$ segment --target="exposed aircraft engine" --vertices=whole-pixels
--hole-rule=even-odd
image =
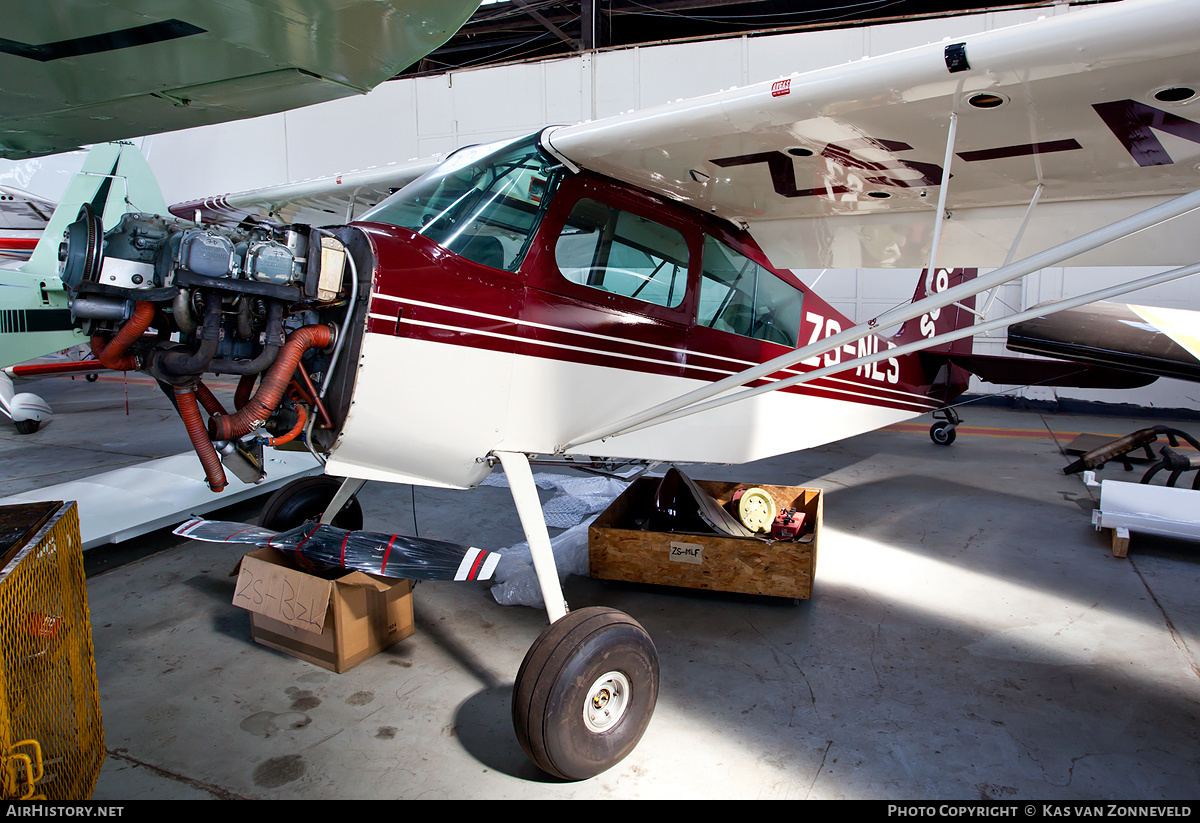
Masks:
[[[128,213],[107,233],[88,204],[83,206],[60,246],[61,273],[75,322],[90,338],[94,355],[109,369],[142,371],[155,378],[175,403],[201,461],[210,487],[218,491],[226,486],[225,466],[249,483],[262,478],[261,453],[264,445],[327,450],[337,435],[350,388],[333,378],[346,354],[348,336],[357,338],[355,313],[365,302],[366,285],[359,289],[358,270],[346,242],[353,243],[354,229],[315,229],[306,225],[244,224],[235,229],[207,227],[156,215]],[[205,374],[240,376],[232,411],[227,411],[202,380]],[[357,253],[369,255],[365,242]],[[369,279],[370,264],[360,267]]]

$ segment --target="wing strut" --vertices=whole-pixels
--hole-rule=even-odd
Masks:
[[[937,254],[940,243],[941,232],[945,217],[945,210],[950,178],[950,165],[953,157],[958,117],[957,112],[952,112],[950,117],[946,149],[944,158],[942,179],[939,189],[939,195],[930,252],[930,258],[927,270],[932,272],[935,268]]]
[[[625,418],[615,423],[585,433],[558,447],[557,453],[564,453],[582,444],[603,439],[659,419],[682,408],[708,400],[725,392],[791,367],[803,361],[856,341],[880,329],[897,325],[1002,284],[1019,278],[1196,209],[1200,207],[1200,189],[1150,208],[1106,226],[921,300],[892,309],[866,322],[753,367]],[[920,348],[927,348],[931,343],[927,340],[920,343]],[[894,357],[897,349],[889,349],[886,353]]]
[[[1027,208],[1003,264],[1005,267],[1011,263],[1036,206],[1044,189],[1044,183],[1039,183]],[[998,296],[999,288],[997,287],[990,294],[982,310],[974,313],[981,318],[985,317]]]

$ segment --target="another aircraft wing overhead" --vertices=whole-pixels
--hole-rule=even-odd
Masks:
[[[922,267],[928,263],[944,168],[951,165],[938,266],[999,266],[1019,239],[1018,257],[1033,253],[1200,187],[1200,4],[1190,0],[1124,0],[1016,26],[823,69],[634,113],[551,130],[544,139],[548,148],[573,164],[685,202],[748,227],[776,265],[793,268]],[[1194,262],[1193,233],[1157,229],[1075,259],[1074,264],[1175,265]],[[1036,194],[1037,207],[1022,234],[1022,220]]]
[[[299,222],[321,225],[351,221],[355,215],[376,204],[389,195],[438,165],[442,158],[432,157],[268,187],[178,203],[169,207],[175,216],[193,220],[198,212],[203,222],[237,224],[248,216],[255,215],[286,223]]]
[[[448,40],[478,7],[478,0],[341,0],[335,3],[269,0],[233,4],[216,0],[193,0],[187,4],[131,0],[0,0],[0,18],[6,22],[0,45],[0,158],[19,159],[70,150],[78,146],[263,115],[366,92]]]

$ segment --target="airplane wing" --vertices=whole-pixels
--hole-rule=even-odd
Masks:
[[[1200,4],[1190,0],[1125,0],[952,41],[938,43],[548,132],[543,143],[567,162],[673,198],[747,227],[775,264],[787,268],[926,267],[940,213],[945,213],[935,265],[950,267],[999,267],[1012,253],[1031,254],[1200,187]],[[1075,259],[1074,265],[1174,265],[1194,262],[1191,232],[1153,229]]]
[[[39,230],[45,227],[56,206],[54,202],[27,191],[12,186],[0,185],[0,231],[15,230]]]
[[[1107,302],[1100,302],[1047,316],[1033,318],[1009,327],[1007,346],[1012,350],[1136,371],[1154,375],[1200,382],[1200,312]]]
[[[1050,360],[979,354],[925,351],[918,354],[928,373],[935,374],[944,363],[961,368],[985,382],[998,385],[1115,389],[1128,389],[1144,387],[1157,380],[1157,375],[1069,359],[1064,362],[1060,359]]]
[[[150,0],[47,0],[35,3],[0,0],[0,18],[6,22],[0,43],[0,158],[19,159],[70,150],[78,146],[263,115],[366,92],[448,40],[479,6],[478,0],[340,0],[336,3],[313,3],[300,0],[263,0],[237,5],[209,0],[170,5]]]
[[[0,258],[10,258],[20,260],[28,259],[56,206],[53,202],[34,194],[15,187],[0,185]]]
[[[430,157],[373,168],[342,173],[307,180],[183,202],[170,206],[170,212],[183,219],[195,219],[197,214],[204,223],[238,224],[250,216],[260,216],[286,223],[298,222],[319,225],[350,221],[356,212],[370,207],[438,165],[441,157]]]

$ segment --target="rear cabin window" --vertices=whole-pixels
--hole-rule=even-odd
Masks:
[[[581,199],[573,208],[555,247],[555,258],[560,272],[571,282],[666,307],[678,307],[684,299],[687,284],[688,252],[686,240],[680,231],[590,199]]]
[[[802,292],[785,282],[767,269],[711,237],[705,238],[698,321],[703,326],[793,347],[797,345],[801,316]]]

